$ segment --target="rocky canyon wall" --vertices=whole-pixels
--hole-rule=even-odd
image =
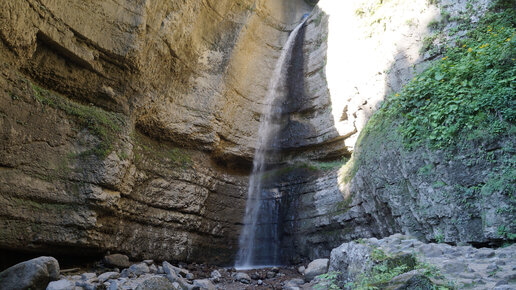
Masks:
[[[295,57],[286,80],[289,99],[282,101],[286,121],[265,178],[269,187],[281,193],[283,230],[281,234],[285,261],[295,262],[329,255],[332,248],[355,238],[389,235],[401,231],[429,240],[440,237],[452,243],[500,241],[494,234],[496,226],[477,228],[498,209],[492,206],[503,199],[498,197],[480,206],[480,199],[467,209],[468,217],[456,216],[466,210],[458,199],[452,199],[453,206],[432,187],[439,177],[451,189],[459,171],[471,177],[469,184],[483,183],[497,163],[482,162],[475,168],[450,163],[438,153],[428,151],[404,152],[388,126],[384,135],[364,136],[355,149],[355,143],[370,116],[389,93],[397,91],[440,55],[441,47],[449,42],[445,34],[459,25],[448,17],[468,17],[476,22],[490,1],[476,1],[472,6],[477,13],[469,16],[467,1],[441,1],[439,8],[425,0],[357,1],[335,10],[334,0],[322,0],[315,8],[304,0],[94,1],[25,0],[0,2],[0,230],[1,250],[86,255],[117,251],[136,259],[147,258],[229,264],[234,260],[244,213],[248,179],[256,146],[259,120],[266,107],[264,100],[270,76],[285,40],[306,12],[311,14],[293,50]],[[447,18],[443,34],[432,38],[432,49],[422,50],[432,32],[428,24]],[[417,173],[430,163],[437,171],[425,176]],[[344,168],[342,157],[349,157],[354,150],[356,154]],[[506,146],[499,145],[493,154],[502,156]],[[473,212],[481,206],[488,208],[479,216]]]
[[[496,136],[489,132],[481,133],[489,138],[464,143],[459,136],[453,144],[441,150],[432,149],[423,144],[410,150],[405,147],[399,128],[404,116],[387,117],[382,115],[368,125],[368,120],[387,98],[392,97],[417,76],[445,56],[450,47],[457,46],[480,21],[486,13],[501,13],[502,1],[495,5],[493,1],[440,1],[436,4],[426,1],[358,1],[342,3],[322,0],[312,15],[307,28],[305,48],[309,48],[305,57],[308,68],[312,63],[325,64],[321,71],[307,69],[308,75],[318,72],[322,74],[327,85],[335,127],[349,151],[353,151],[353,157],[344,166],[334,163],[321,164],[316,162],[294,166],[281,172],[276,187],[287,193],[284,228],[285,251],[297,249],[289,254],[293,259],[328,257],[330,248],[337,247],[341,242],[366,237],[383,237],[400,232],[415,236],[422,240],[481,246],[498,246],[514,238],[514,170],[514,133],[503,133]],[[510,91],[504,98],[511,98]]]
[[[132,257],[220,263],[230,263],[235,255],[246,200],[248,176],[257,138],[256,134],[270,73],[289,32],[312,7],[301,0],[275,1],[99,1],[92,2],[76,1],[29,0],[0,2],[1,97],[0,104],[0,199],[0,247],[4,249],[59,254],[100,254],[108,250],[126,253]],[[339,137],[329,117],[330,102],[323,87],[312,83],[312,89],[321,91],[307,102],[299,121],[306,128],[291,155],[306,155],[318,158],[341,155],[346,149],[336,141]],[[319,82],[320,75],[304,83]]]

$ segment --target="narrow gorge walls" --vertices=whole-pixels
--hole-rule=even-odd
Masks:
[[[493,204],[505,202],[502,190],[490,198],[461,203],[467,196],[455,195],[451,202],[444,195],[455,194],[458,183],[464,191],[487,184],[507,156],[513,156],[510,137],[479,145],[491,156],[474,163],[475,149],[454,152],[454,156],[464,156],[465,162],[450,161],[444,153],[421,148],[407,153],[395,139],[397,118],[383,128],[382,134],[374,130],[359,136],[371,114],[379,108],[386,95],[399,91],[409,80],[444,56],[445,49],[463,36],[465,22],[474,26],[488,9],[490,1],[440,1],[439,7],[424,0],[361,1],[337,10],[331,0],[323,0],[315,7],[303,0],[91,1],[20,0],[0,2],[0,247],[3,251],[95,255],[109,251],[126,253],[132,257],[229,264],[234,261],[243,219],[250,171],[257,145],[259,121],[267,107],[264,99],[272,70],[288,37],[305,13],[311,13],[294,47],[295,60],[288,75],[288,99],[282,104],[287,122],[281,132],[265,178],[270,187],[282,193],[282,250],[286,260],[293,262],[329,255],[329,251],[343,242],[362,237],[384,236],[401,231],[427,239],[461,242],[498,243],[506,240],[511,229],[506,222],[515,215]],[[344,168],[344,157],[348,157],[355,154]]]

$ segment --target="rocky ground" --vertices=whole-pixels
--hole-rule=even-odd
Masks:
[[[494,289],[501,290],[516,289],[516,244],[509,245],[495,249],[491,248],[475,248],[471,246],[454,246],[442,243],[424,243],[408,236],[397,234],[383,239],[362,239],[343,244],[332,251],[330,259],[317,259],[305,266],[278,267],[238,271],[233,268],[224,268],[201,264],[187,264],[181,263],[173,265],[165,261],[159,263],[149,260],[138,262],[131,262],[127,256],[119,254],[105,256],[103,260],[86,267],[60,270],[58,261],[51,257],[41,257],[20,263],[0,273],[0,289],[36,289],[59,290],[71,289],[76,290],[85,289],[89,290],[102,289],[116,290],[121,289],[281,289],[289,290],[316,289],[372,289]]]
[[[380,240],[375,238],[365,239],[343,244],[331,252],[329,271],[339,273],[341,282],[360,281],[372,286],[380,286],[380,289],[432,289],[431,286],[446,287],[443,289],[516,289],[516,245],[512,244],[495,249],[491,248],[475,248],[471,246],[453,246],[442,243],[424,243],[412,237],[396,234]],[[405,266],[404,270],[397,275],[392,275],[387,281],[375,278],[382,275],[387,276],[393,273],[394,266]],[[419,279],[427,281],[427,287],[411,286],[410,280],[414,281]],[[385,264],[390,267],[382,268]]]
[[[84,267],[60,270],[58,261],[51,257],[41,257],[20,263],[0,273],[0,289],[21,289],[76,290],[83,289],[87,290],[104,289],[197,289],[283,289],[291,285],[304,284],[303,276],[293,267],[278,267],[239,271],[232,268],[223,268],[201,264],[187,264],[181,263],[173,265],[165,261],[161,263],[156,263],[152,260],[146,260],[135,263],[130,262],[127,256],[119,254],[107,255],[102,261]]]

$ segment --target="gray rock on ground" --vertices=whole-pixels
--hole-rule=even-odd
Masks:
[[[49,282],[54,281],[59,279],[60,270],[58,261],[55,258],[43,256],[23,262],[17,264],[5,270],[0,273],[0,289],[45,289],[49,283]]]
[[[159,272],[158,267],[154,264],[153,264],[149,266],[150,273],[151,273],[155,274]]]
[[[108,255],[104,257],[104,263],[108,266],[124,268],[127,268],[131,266],[128,256],[120,254],[111,254],[113,255]]]
[[[208,279],[201,279],[197,280],[194,280],[193,285],[195,287],[199,287],[200,289],[207,290],[215,290],[218,288]]]
[[[150,271],[149,266],[145,263],[140,263],[132,265],[128,268],[128,270],[129,272],[135,274],[133,275],[139,276],[145,274],[150,273]]]
[[[163,270],[167,277],[172,283],[176,282],[179,278],[179,277],[175,271],[173,266],[169,263],[165,261],[164,261],[162,265]]]
[[[81,280],[89,280],[97,277],[98,276],[94,273],[83,273],[81,276]]]
[[[106,272],[98,276],[98,279],[99,283],[103,283],[108,280],[112,279],[116,279],[120,277],[120,273],[116,272]]]
[[[235,282],[236,281],[238,281],[245,284],[250,284],[251,280],[250,276],[248,274],[241,272],[239,272],[234,275]]]
[[[350,243],[345,243],[331,251],[329,271],[332,272],[340,272],[343,280],[353,280],[358,275],[371,269],[371,265],[367,262],[370,260],[370,255],[373,249],[367,245],[354,242],[348,242]],[[346,271],[342,271],[342,269],[346,269]]]
[[[285,283],[283,289],[285,290],[289,290],[300,289],[300,286],[304,284],[305,282],[303,279],[299,278],[295,278],[290,280]]]
[[[307,267],[304,272],[304,279],[307,283],[308,282],[312,280],[317,276],[328,272],[329,259],[317,259],[313,261],[312,261]]]
[[[75,286],[75,282],[65,279],[61,279],[61,280],[50,282],[46,288],[46,290],[74,290]]]
[[[162,290],[177,289],[167,278],[159,275],[148,274],[144,274],[139,277],[134,279],[129,279],[124,283],[120,285],[122,289],[150,290]]]
[[[175,272],[175,274],[185,278],[188,276],[191,277],[191,276],[187,274],[190,274],[188,270],[174,266],[169,263],[165,261],[164,261],[162,265],[165,273],[168,274],[171,272]]]
[[[210,275],[212,281],[216,283],[220,282],[220,280],[222,277],[221,273],[217,270],[213,270]]]

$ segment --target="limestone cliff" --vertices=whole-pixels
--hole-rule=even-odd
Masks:
[[[148,258],[229,263],[235,253],[247,192],[247,176],[255,147],[256,135],[269,75],[289,32],[312,7],[301,0],[275,1],[115,1],[107,0],[91,2],[77,1],[28,0],[0,2],[0,56],[2,60],[0,105],[0,199],[0,246],[4,249],[70,254],[102,253],[109,250],[127,253],[135,258]],[[303,103],[302,116],[297,124],[302,125],[303,135],[296,144],[284,144],[295,155],[305,154],[317,158],[342,155],[345,150],[329,117],[329,98],[323,88]],[[303,81],[314,89],[322,76],[315,75]]]

